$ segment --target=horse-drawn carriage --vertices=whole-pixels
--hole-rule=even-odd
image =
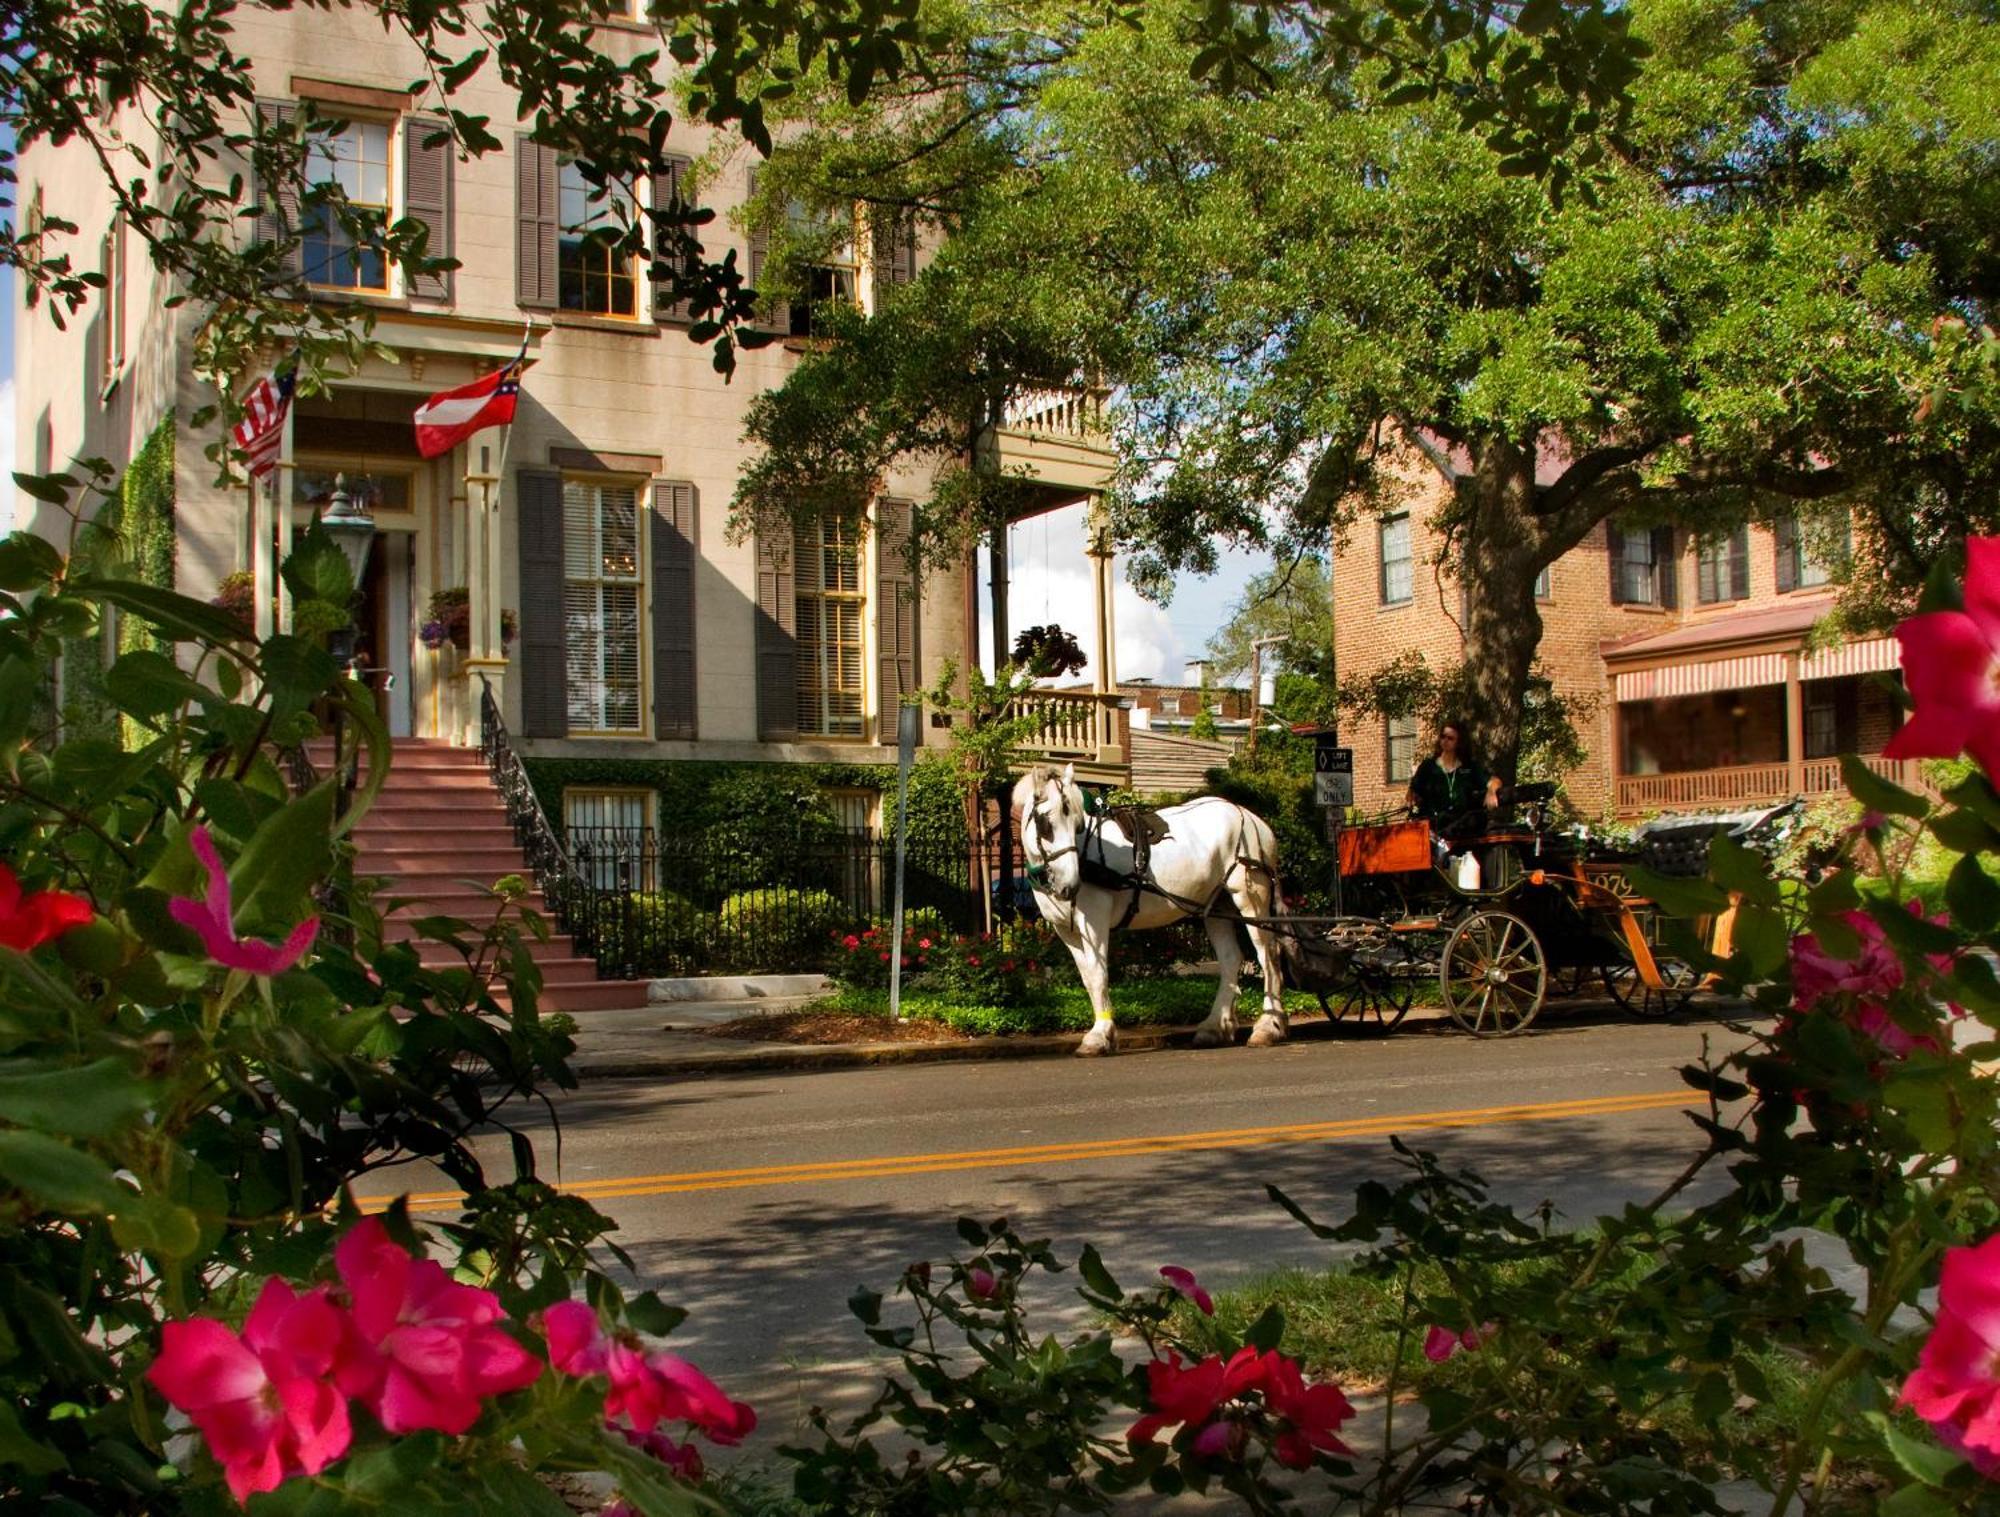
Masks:
[[[1572,836],[1541,826],[1536,794],[1523,786],[1527,826],[1486,832],[1462,845],[1479,864],[1475,872],[1437,846],[1430,822],[1390,817],[1342,829],[1337,844],[1344,910],[1336,916],[1291,915],[1283,925],[1287,984],[1316,993],[1329,1016],[1371,1032],[1387,1032],[1406,1015],[1422,982],[1435,976],[1444,1008],[1454,1021],[1477,1036],[1503,1036],[1527,1028],[1551,995],[1574,995],[1599,990],[1640,1016],[1661,1017],[1682,1009],[1698,985],[1695,969],[1660,940],[1661,913],[1629,888],[1622,861],[1589,857]]]

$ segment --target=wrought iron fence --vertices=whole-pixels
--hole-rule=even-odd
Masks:
[[[757,838],[752,848],[737,838],[662,835],[649,828],[571,827],[565,846],[579,890],[568,930],[592,945],[602,977],[631,978],[698,973],[807,971],[824,967],[844,935],[888,920],[893,907],[894,841],[864,832]],[[905,861],[905,908],[950,931],[978,931],[984,926],[992,869],[986,856],[966,839],[953,846],[911,846]]]
[[[519,847],[557,929],[571,935],[581,953],[592,954],[597,946],[592,930],[595,919],[593,891],[566,852],[562,840],[544,812],[522,762],[514,750],[490,685],[482,672],[480,679],[481,752],[495,785],[501,795]],[[600,962],[599,977],[610,977]]]

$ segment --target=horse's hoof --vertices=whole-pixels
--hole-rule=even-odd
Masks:
[[[1248,1040],[1248,1047],[1269,1047],[1285,1042],[1288,1038],[1288,1031],[1273,1019],[1267,1017],[1259,1019]]]
[[[1094,1033],[1087,1035],[1075,1049],[1075,1057],[1096,1057],[1113,1055],[1116,1050],[1116,1037],[1114,1032],[1101,1037]]]
[[[1193,1036],[1192,1043],[1195,1048],[1204,1049],[1225,1046],[1233,1041],[1233,1030],[1204,1024],[1198,1027]]]

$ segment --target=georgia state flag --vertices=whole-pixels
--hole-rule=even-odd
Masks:
[[[518,356],[506,366],[469,384],[433,395],[414,413],[416,444],[420,455],[427,459],[441,455],[480,430],[513,422],[525,360]]]

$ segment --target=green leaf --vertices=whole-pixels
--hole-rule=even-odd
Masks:
[[[1725,889],[1741,893],[1746,901],[1765,906],[1776,907],[1779,898],[1778,887],[1768,863],[1763,856],[1718,832],[1710,846],[1710,878]]]
[[[274,711],[300,711],[329,690],[338,675],[338,665],[331,653],[315,642],[287,634],[278,634],[266,640],[260,649],[260,665],[267,688],[272,694]]]
[[[1124,1299],[1122,1291],[1103,1263],[1100,1255],[1094,1245],[1085,1245],[1079,1260],[1079,1272],[1084,1283],[1097,1294],[1114,1301]]]
[[[684,1322],[688,1314],[684,1308],[663,1303],[656,1292],[648,1291],[631,1298],[625,1303],[625,1317],[628,1324],[641,1333],[659,1337],[668,1336]]]
[[[1749,964],[1747,983],[1762,982],[1773,978],[1787,961],[1791,933],[1784,918],[1777,910],[1764,906],[1745,906],[1738,913],[1733,936],[1733,956],[1742,956]]]
[[[1627,876],[1636,892],[1657,903],[1668,915],[1687,917],[1719,913],[1730,906],[1727,893],[1711,881],[1665,876],[1634,866],[1627,869]]]
[[[880,1293],[866,1288],[858,1288],[849,1296],[847,1304],[850,1310],[865,1326],[873,1326],[879,1323],[883,1298]]]
[[[1245,1343],[1267,1352],[1277,1349],[1282,1342],[1285,1326],[1285,1314],[1277,1304],[1273,1302],[1247,1329],[1244,1336]]]
[[[1920,818],[1925,817],[1931,808],[1925,799],[1878,774],[1854,754],[1842,754],[1840,761],[1844,781],[1849,791],[1865,808],[1889,814]]]
[[[1875,1509],[1879,1517],[1961,1517],[1962,1508],[1959,1502],[1921,1484],[1913,1484],[1899,1489],[1881,1502]]]
[[[1912,1438],[1881,1412],[1867,1413],[1867,1421],[1875,1425],[1892,1457],[1907,1474],[1929,1486],[1940,1486],[1952,1475],[1966,1466],[1959,1456],[1931,1441]]]
[[[1901,902],[1877,900],[1870,902],[1867,908],[1870,917],[1880,926],[1892,946],[1908,954],[1953,954],[1963,946],[1960,936],[1951,929],[1909,911]]]
[[[136,650],[119,657],[105,673],[104,686],[107,695],[120,710],[142,720],[164,715],[212,694],[185,673],[169,656],[152,650]]]
[[[65,1468],[67,1463],[61,1454],[44,1442],[31,1437],[21,1425],[13,1407],[0,1401],[0,1467],[14,1466],[32,1475],[46,1475]]]
[[[1947,880],[1945,896],[1947,905],[1955,922],[1972,931],[1985,932],[2000,922],[2000,884],[1984,867],[1981,856],[1968,854],[1955,865]]]
[[[1948,1152],[1957,1135],[1958,1122],[1954,1095],[1933,1070],[1922,1073],[1901,1075],[1886,1082],[1881,1090],[1884,1105],[1902,1116],[1919,1142],[1930,1152]]]
[[[325,877],[331,865],[331,835],[334,785],[328,780],[279,810],[264,822],[229,872],[239,924],[252,931],[286,931],[306,914],[310,889]]]
[[[1947,847],[1960,854],[1974,854],[1984,852],[2000,852],[2000,834],[1975,812],[1964,809],[1955,809],[1931,817],[1928,824],[1930,831]]]
[[[37,588],[49,584],[60,573],[63,563],[61,555],[51,543],[38,535],[18,530],[0,543],[0,590],[17,591]]]
[[[17,487],[39,501],[60,506],[67,504],[71,491],[76,487],[76,481],[68,475],[42,475],[14,472],[12,477]]]
[[[114,1213],[132,1199],[131,1193],[117,1183],[109,1166],[95,1156],[38,1131],[0,1131],[0,1183],[25,1192],[50,1210],[70,1215],[104,1215]]]
[[[72,582],[77,592],[87,598],[107,602],[152,624],[173,641],[202,641],[225,645],[241,639],[242,629],[238,623],[215,608],[187,596],[134,581],[91,578]]]
[[[285,582],[297,600],[322,600],[344,610],[354,593],[353,575],[345,555],[325,530],[316,526],[297,542],[281,571]]]
[[[183,1259],[193,1256],[201,1247],[202,1231],[199,1219],[189,1209],[157,1196],[135,1197],[111,1219],[113,1235],[122,1247],[168,1259]]]
[[[1515,29],[1526,35],[1539,35],[1553,29],[1562,18],[1561,0],[1527,0],[1515,18]]]
[[[88,1064],[0,1074],[0,1119],[45,1132],[84,1137],[101,1136],[137,1116],[150,1105],[149,1085],[120,1059],[108,1057]]]

